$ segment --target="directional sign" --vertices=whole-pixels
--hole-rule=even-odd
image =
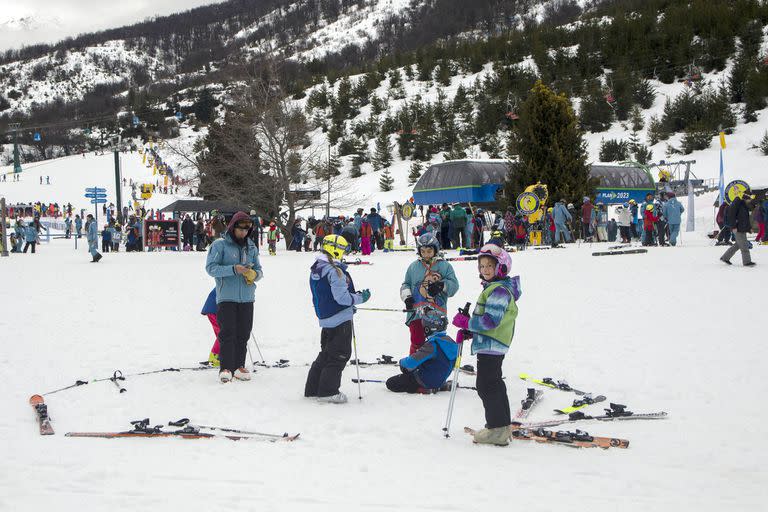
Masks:
[[[87,188],[86,187],[85,192],[90,193],[105,193],[106,191],[106,189],[105,188],[95,187],[90,187],[92,188]]]
[[[89,198],[105,198],[107,197],[106,194],[98,193],[99,194],[93,193],[84,194],[84,197]]]
[[[90,202],[92,204],[100,204],[108,202],[103,198],[94,198],[96,199],[91,199]]]

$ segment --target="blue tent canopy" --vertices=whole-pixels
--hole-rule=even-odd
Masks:
[[[508,170],[508,162],[501,160],[457,160],[431,165],[420,178],[413,190],[414,203],[421,205],[449,203],[493,203],[497,201]]]
[[[509,171],[508,160],[455,160],[431,165],[416,184],[413,190],[414,203],[421,205],[448,203],[465,203],[482,204],[497,203],[502,196],[504,182]],[[644,167],[637,165],[596,165],[592,164],[589,177],[598,179],[596,202],[602,202],[606,204],[619,204],[634,199],[641,203],[647,193],[656,191],[656,186],[650,173]]]

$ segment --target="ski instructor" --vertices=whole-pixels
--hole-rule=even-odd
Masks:
[[[250,237],[253,227],[252,219],[245,212],[237,212],[231,219],[222,238],[215,240],[211,246],[206,261],[206,273],[215,278],[216,286],[217,320],[219,324],[220,362],[219,378],[222,383],[230,382],[234,378],[240,380],[250,380],[250,373],[245,366],[247,343],[251,333],[253,322],[253,307],[256,284],[264,275],[258,257],[258,249]]]

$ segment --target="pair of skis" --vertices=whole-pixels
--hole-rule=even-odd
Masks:
[[[535,378],[525,373],[519,374],[520,379],[546,387],[566,392],[572,392],[581,397],[573,401],[572,405],[564,408],[553,410],[558,414],[569,414],[583,408],[593,404],[605,401],[607,398],[602,395],[594,396],[590,393],[573,388],[565,380],[557,380],[547,377],[541,379]]]
[[[552,431],[541,428],[537,429],[523,429],[511,428],[509,435],[509,440],[533,441],[544,444],[555,444],[577,448],[590,448],[597,447],[605,449],[612,448],[627,448],[629,445],[629,440],[616,438],[592,436],[588,433],[580,430],[574,432],[562,431]],[[477,432],[468,426],[463,429],[468,434],[474,436]]]
[[[191,425],[189,419],[185,418],[169,423],[168,426],[182,427],[178,430],[169,431],[163,430],[163,425],[150,426],[149,418],[132,421],[133,430],[121,432],[70,432],[65,434],[66,437],[95,438],[169,438],[198,439],[211,439],[222,438],[232,440],[256,440],[272,442],[282,441],[291,442],[299,438],[300,434],[290,435],[286,432],[282,435],[228,428],[202,425]],[[224,432],[224,435],[202,431],[209,430]]]

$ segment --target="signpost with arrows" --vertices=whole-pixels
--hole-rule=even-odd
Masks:
[[[95,214],[95,220],[98,226],[98,204],[102,204],[107,202],[106,195],[106,188],[93,187],[91,188],[85,188],[85,197],[91,199],[90,203],[94,204]]]

